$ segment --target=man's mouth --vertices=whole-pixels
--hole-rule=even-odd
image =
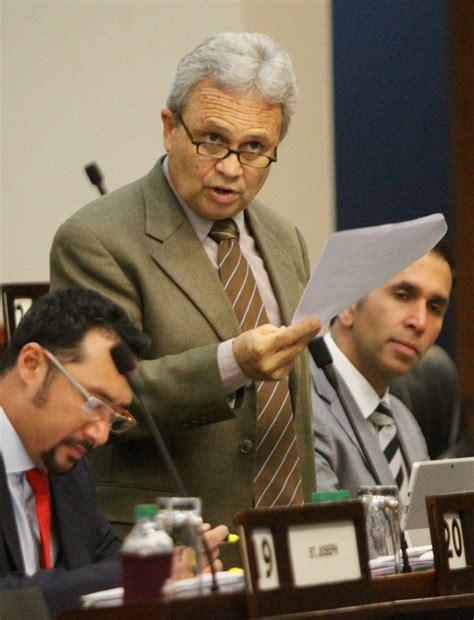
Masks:
[[[236,193],[235,190],[219,186],[215,186],[215,187],[210,188],[214,191],[220,194],[226,195],[229,194],[234,194]]]
[[[392,343],[396,346],[397,349],[406,355],[413,356],[419,356],[419,349],[417,345],[410,341],[402,339],[392,339]]]
[[[88,453],[92,451],[94,447],[91,442],[78,442],[65,440],[67,441],[62,442],[67,446],[71,448],[74,456],[78,459],[82,458],[84,456]]]

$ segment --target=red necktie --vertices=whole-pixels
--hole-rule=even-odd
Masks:
[[[39,527],[41,547],[40,568],[52,568],[50,546],[50,522],[51,518],[50,497],[50,491],[48,475],[42,469],[34,468],[26,471],[26,476],[27,480],[34,492],[35,496],[35,504]]]

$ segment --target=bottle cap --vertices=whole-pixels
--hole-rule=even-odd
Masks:
[[[311,493],[311,502],[314,503],[333,501],[341,501],[351,499],[351,495],[348,489],[340,489],[339,490],[325,491],[319,491]]]
[[[142,518],[146,517],[151,518],[155,517],[157,514],[157,504],[139,504],[134,506],[134,510],[135,518]]]

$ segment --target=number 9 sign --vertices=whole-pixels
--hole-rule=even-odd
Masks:
[[[258,571],[258,588],[261,590],[271,590],[279,587],[278,571],[276,561],[275,549],[271,530],[267,528],[259,528],[252,531],[252,541],[254,548]]]

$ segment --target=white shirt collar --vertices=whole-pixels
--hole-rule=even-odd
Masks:
[[[336,344],[333,339],[330,332],[323,337],[333,358],[334,365],[346,384],[352,395],[364,418],[368,418],[374,411],[381,400],[390,408],[388,389],[381,398],[367,380],[353,364],[349,360]]]
[[[0,449],[4,462],[5,470],[7,474],[24,472],[36,466],[26,450],[21,440],[2,407],[0,407]]]
[[[177,200],[184,211],[202,244],[210,232],[215,220],[211,220],[200,215],[187,205],[178,193],[170,177],[168,166],[168,159],[166,156],[162,163],[162,171],[170,186]],[[242,210],[233,218],[236,223],[240,231],[244,230],[244,214]]]

